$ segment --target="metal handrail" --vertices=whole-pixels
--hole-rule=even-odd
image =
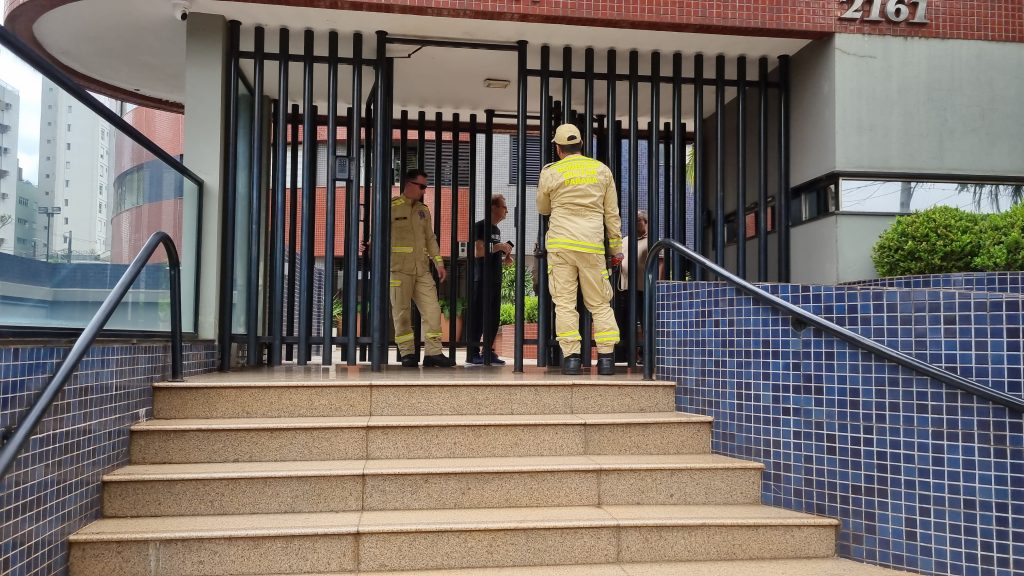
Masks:
[[[804,310],[749,283],[672,239],[664,238],[650,248],[645,271],[645,293],[650,295],[645,303],[644,315],[645,323],[645,347],[644,380],[653,380],[656,350],[654,323],[655,319],[657,268],[660,252],[671,249],[698,265],[717,274],[723,279],[748,295],[807,324],[825,331],[842,340],[968,393],[984,398],[1003,406],[1024,413],[1024,400],[1015,397],[1000,391],[991,389],[953,373],[883,345]]]
[[[159,231],[153,234],[132,262],[75,343],[65,359],[26,414],[16,425],[9,438],[0,450],[0,478],[5,476],[14,462],[16,457],[65,385],[114,312],[159,246],[163,245],[167,254],[170,279],[171,313],[171,381],[182,381],[183,364],[181,314],[180,263],[177,251],[173,241],[167,233]]]

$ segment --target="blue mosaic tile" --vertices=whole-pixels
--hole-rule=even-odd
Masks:
[[[660,283],[657,302],[658,376],[677,381],[677,409],[715,416],[713,451],[765,463],[761,497],[766,504],[838,518],[841,523],[837,549],[842,556],[924,573],[996,575],[1024,574],[1024,419],[1022,415],[894,365],[812,328],[796,333],[787,318],[718,282]],[[850,286],[765,285],[770,292],[853,331],[993,388],[1022,398],[1020,315],[1022,272],[931,279],[922,277]]]

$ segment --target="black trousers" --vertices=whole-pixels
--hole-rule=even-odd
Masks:
[[[492,278],[484,278],[485,274],[479,269],[474,271],[474,278],[478,280],[475,286],[471,286],[469,290],[475,290],[473,307],[467,316],[467,359],[480,352],[481,337],[483,340],[483,349],[491,352],[497,334],[500,314],[501,296],[501,269],[499,265]],[[484,325],[486,321],[487,326],[486,335],[484,331]]]
[[[628,336],[629,332],[628,311],[628,291],[617,291],[615,293],[615,308],[616,320],[620,330],[620,342],[615,346],[616,362],[622,362],[627,360],[628,356]],[[645,291],[637,291],[637,322],[644,329],[644,317],[645,295]],[[638,335],[636,343],[638,351],[638,357],[643,357],[643,341]]]

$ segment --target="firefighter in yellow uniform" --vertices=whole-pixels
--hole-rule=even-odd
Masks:
[[[418,362],[415,352],[415,342],[411,319],[411,301],[415,301],[416,306],[420,313],[425,344],[424,367],[452,367],[455,363],[442,353],[440,324],[441,316],[436,287],[430,271],[430,262],[437,269],[440,280],[444,282],[446,271],[431,221],[430,210],[421,202],[427,186],[427,173],[415,168],[407,173],[403,193],[391,201],[391,240],[390,295],[395,332],[395,339],[400,351],[402,367],[416,367]]]
[[[614,346],[619,340],[619,332],[610,303],[613,294],[606,262],[606,235],[608,239],[607,251],[614,266],[622,261],[620,219],[614,178],[609,168],[600,162],[582,155],[582,141],[578,127],[564,123],[557,128],[553,141],[560,160],[544,167],[540,174],[537,195],[537,209],[542,214],[551,215],[545,243],[549,265],[550,292],[555,308],[555,332],[563,353],[562,374],[577,375],[581,371],[579,316],[576,306],[578,286],[582,288],[584,302],[594,319],[594,337],[598,350],[598,374],[614,375]]]

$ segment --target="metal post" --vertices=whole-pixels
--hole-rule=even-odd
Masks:
[[[630,131],[628,177],[628,207],[626,216],[628,241],[627,249],[629,262],[635,266],[638,261],[638,250],[636,234],[636,226],[638,206],[639,151],[639,134],[638,107],[639,103],[638,80],[638,63],[639,55],[635,49],[629,52],[629,115]],[[628,364],[631,368],[636,366],[637,356],[636,328],[638,316],[637,296],[638,288],[635,281],[629,281],[628,286],[628,305],[627,326],[623,329],[627,344]]]
[[[514,372],[523,373],[524,306],[525,292],[525,244],[526,192],[526,126],[528,78],[527,73],[527,41],[517,41],[518,50],[517,93],[517,138],[520,160],[517,164],[516,225],[517,245],[521,248],[516,251],[515,314],[516,319]]]
[[[538,277],[538,317],[536,359],[538,367],[546,367],[548,363],[550,340],[549,336],[551,307],[548,280],[547,255],[545,246],[548,218],[538,214],[537,254],[534,259]],[[551,116],[550,79],[550,47],[544,44],[541,48],[541,71],[539,80],[540,100],[540,165],[545,166],[551,162]],[[519,250],[525,250],[524,246]]]
[[[746,198],[747,176],[746,116],[747,112],[746,87],[746,71],[747,63],[745,55],[737,58],[737,108],[737,206],[737,275],[741,278],[746,279],[747,264],[746,259]]]
[[[582,137],[584,141],[583,152],[585,156],[595,157],[593,138],[594,104],[594,61],[595,53],[593,48],[587,48],[585,52],[584,73],[584,105]],[[593,339],[593,318],[591,312],[586,306],[580,289],[577,306],[581,319],[580,333],[582,337],[581,350],[581,366],[591,366]]]
[[[483,278],[490,278],[499,271],[494,270],[494,264],[490,257],[492,248],[490,231],[493,224],[492,219],[492,213],[490,207],[493,196],[493,146],[494,110],[486,110],[485,115],[485,149],[484,154],[485,158],[484,173],[484,207],[485,237],[481,239],[483,242],[485,258],[483,265]],[[490,329],[492,320],[485,310],[482,323],[483,328],[482,333],[487,334]],[[482,351],[485,365],[491,365],[491,356],[488,349]],[[500,295],[495,295],[495,300],[500,300]],[[522,160],[522,154],[518,160]]]
[[[387,32],[377,30],[376,75],[376,88],[374,104],[375,112],[375,156],[373,225],[372,229],[375,240],[372,244],[371,286],[372,300],[371,327],[372,343],[370,348],[372,372],[379,372],[386,361],[387,341],[386,321],[388,308],[387,295],[388,285],[387,281],[390,244],[387,240],[386,229],[389,223],[388,212],[390,205],[390,183],[388,177],[390,167],[388,159],[391,136],[387,131],[387,101],[388,91],[386,85],[388,76],[386,47],[387,43]]]
[[[715,207],[715,261],[718,266],[725,266],[725,164],[724,160],[725,146],[724,140],[725,136],[725,54],[718,54],[716,58],[715,92],[716,100],[715,106],[716,128],[716,173],[715,182],[716,186]]]
[[[758,83],[759,96],[758,145],[758,199],[757,222],[758,246],[758,281],[763,282],[767,281],[768,277],[767,228],[767,208],[768,192],[767,188],[768,174],[767,149],[767,119],[768,99],[767,95],[768,69],[768,57],[761,57],[758,64],[759,68]]]
[[[454,361],[457,349],[456,324],[458,292],[458,270],[459,202],[459,160],[460,116],[455,112],[452,123],[452,137],[451,206],[450,245],[450,267],[447,278],[448,286],[449,320],[449,357]],[[439,220],[440,214],[435,215]]]
[[[376,232],[372,227],[374,216],[375,159],[376,161],[375,137],[376,111],[373,104],[376,98],[376,82],[371,88],[365,102],[364,123],[364,142],[365,168],[363,172],[365,181],[362,190],[362,240],[364,245],[370,242],[371,234]],[[366,251],[361,259],[362,277],[360,281],[362,309],[360,312],[361,334],[370,344],[360,346],[360,361],[370,360],[369,349],[373,342],[372,309],[376,302],[371,286],[373,252],[371,243],[371,249]]]
[[[673,127],[671,122],[667,121],[663,125],[659,144],[661,148],[661,161],[664,166],[664,177],[659,193],[664,198],[663,202],[664,210],[662,215],[663,221],[662,227],[667,237],[672,237],[676,219],[674,211],[676,204],[676,198],[672,195],[674,171],[673,152],[671,147],[673,140]],[[664,278],[669,279],[673,278],[674,270],[671,255],[667,255],[664,264]]]
[[[467,311],[465,315],[463,333],[466,334],[467,354],[470,343],[468,337],[468,327],[470,320],[474,322],[480,322],[479,326],[483,327],[482,318],[472,318],[477,310],[477,301],[480,296],[478,291],[479,287],[474,280],[475,248],[475,241],[485,239],[476,237],[476,230],[475,221],[477,210],[476,194],[477,190],[476,181],[477,174],[476,169],[477,153],[476,146],[478,126],[476,114],[470,114],[469,133],[470,138],[469,149],[468,183],[468,212],[467,217],[468,225],[466,267],[467,299]],[[487,330],[481,330],[481,350],[486,364],[490,365],[490,346],[485,346]],[[484,212],[489,212],[489,205],[485,205]]]
[[[310,161],[315,153],[316,141],[315,116],[313,110],[314,90],[314,31],[306,29],[304,33],[304,77],[303,132],[302,136],[303,152],[301,251],[301,275],[299,281],[299,306],[298,351],[297,364],[301,366],[306,365],[310,358],[311,348],[313,283],[311,272],[314,265],[313,250],[314,235],[315,167]]]
[[[253,99],[250,155],[250,195],[248,220],[249,228],[249,241],[247,274],[246,317],[247,348],[246,361],[247,366],[252,367],[261,363],[262,351],[259,343],[260,275],[260,244],[262,224],[261,213],[262,195],[264,187],[262,179],[263,173],[263,95],[264,73],[264,44],[265,32],[263,27],[257,26],[254,31],[253,82]]]
[[[573,54],[571,45],[563,47],[562,70],[562,91],[563,95],[562,102],[562,123],[571,123],[572,119],[572,68]]]
[[[322,365],[330,366],[333,362],[333,344],[332,329],[334,324],[333,307],[335,279],[335,231],[337,223],[336,213],[337,177],[336,161],[337,155],[337,109],[338,87],[338,35],[336,31],[330,31],[328,41],[328,89],[326,170],[327,174],[326,197],[326,213],[324,275],[323,338]]]
[[[660,53],[656,51],[651,54],[651,116],[649,138],[648,138],[651,154],[648,168],[650,176],[650,184],[648,188],[648,245],[651,246],[657,242],[660,236],[659,229],[661,221],[658,194],[661,188],[660,169],[660,149],[661,137],[659,129],[660,119]],[[629,282],[633,283],[635,279],[631,278]]]
[[[345,297],[346,301],[343,311],[344,326],[346,338],[346,361],[348,365],[355,365],[358,335],[358,287],[359,243],[361,183],[361,144],[362,58],[363,39],[361,33],[355,33],[353,38],[352,91],[352,105],[349,111],[349,126],[347,138],[347,154],[350,160],[350,177],[346,186],[346,205],[347,217],[346,221],[345,274]]]
[[[296,301],[298,278],[298,238],[297,233],[298,225],[299,191],[298,177],[299,169],[299,141],[300,137],[299,126],[300,108],[298,104],[293,104],[291,108],[290,169],[291,176],[290,180],[288,252],[289,261],[288,278],[288,292],[286,334],[294,338],[295,334]],[[294,347],[289,343],[286,347],[286,359],[290,361],[294,358]]]
[[[235,243],[235,217],[237,201],[236,190],[237,180],[238,128],[239,48],[240,22],[232,20],[229,24],[228,37],[229,78],[225,98],[226,124],[224,128],[227,133],[224,142],[225,148],[223,152],[225,160],[223,206],[223,230],[221,238],[218,338],[218,346],[220,358],[220,370],[227,371],[231,368],[231,347],[233,299],[233,278]],[[48,214],[48,229],[49,237],[47,241],[46,261],[49,262],[50,250],[52,243],[52,215]]]
[[[704,163],[705,152],[704,139],[704,124],[703,120],[704,106],[703,90],[704,86],[704,55],[699,53],[694,55],[694,139],[693,144],[694,166],[694,205],[693,209],[694,219],[694,233],[693,250],[699,254],[704,256],[705,236],[705,186]],[[703,279],[704,273],[702,268],[695,265],[693,269],[693,279],[699,281]]]
[[[286,204],[285,198],[287,182],[286,174],[287,150],[288,110],[289,32],[287,28],[280,28],[279,35],[278,97],[274,130],[275,142],[274,150],[276,167],[273,191],[273,217],[271,221],[270,237],[272,237],[270,283],[270,336],[271,340],[268,361],[271,366],[281,366],[282,354],[282,335],[284,280],[284,239]]]
[[[779,246],[779,265],[778,282],[789,282],[791,261],[790,248],[790,169],[789,165],[790,151],[790,137],[789,133],[790,115],[790,56],[779,56],[780,101],[779,124],[779,189],[776,203]]]
[[[682,54],[676,51],[673,55],[672,108],[672,188],[673,208],[672,229],[670,235],[673,239],[685,245],[686,241],[685,234],[686,219],[685,184],[686,175],[685,156],[685,129],[682,124]],[[672,280],[682,281],[685,276],[682,256],[677,253],[673,252],[671,256],[672,262]]]

